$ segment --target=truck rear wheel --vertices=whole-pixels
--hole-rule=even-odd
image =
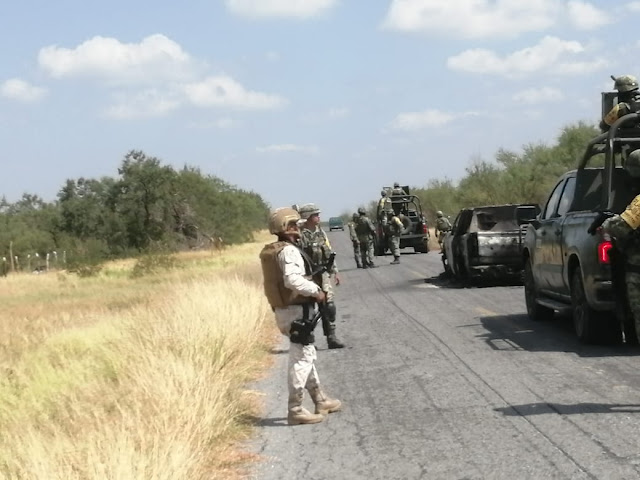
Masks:
[[[573,321],[576,334],[581,342],[590,344],[606,342],[606,343],[613,342],[618,343],[621,339],[621,330],[618,321],[612,321],[608,326],[605,316],[588,305],[586,297],[580,268],[576,268],[572,276],[571,287],[571,294]]]
[[[553,310],[537,303],[537,292],[532,270],[531,261],[527,260],[525,264],[524,273],[524,280],[525,300],[528,316],[535,321],[541,321],[551,319],[554,314]]]

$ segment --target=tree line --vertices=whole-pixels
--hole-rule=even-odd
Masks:
[[[60,189],[54,202],[46,202],[37,195],[25,193],[20,200],[10,204],[4,196],[0,201],[0,254],[5,257],[11,255],[21,257],[38,253],[41,257],[52,251],[65,251],[68,258],[99,260],[137,255],[154,250],[171,251],[197,247],[222,241],[226,244],[240,243],[251,240],[253,233],[266,225],[269,209],[267,203],[256,193],[240,189],[214,176],[203,174],[198,168],[187,166],[177,170],[138,150],[133,150],[126,154],[118,170],[118,177],[68,179]]]

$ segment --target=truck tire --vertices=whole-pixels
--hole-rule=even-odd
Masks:
[[[537,303],[537,299],[538,297],[532,270],[531,261],[529,258],[525,264],[523,279],[525,294],[525,301],[528,315],[531,320],[538,321],[550,320],[554,314],[553,310]]]
[[[618,321],[611,321],[611,325],[607,325],[605,316],[588,305],[584,289],[581,270],[580,268],[576,268],[572,276],[571,283],[571,293],[572,311],[574,327],[576,334],[579,340],[584,343],[591,344],[614,341],[616,340],[616,336],[621,336],[621,330]],[[612,328],[604,328],[609,326]]]

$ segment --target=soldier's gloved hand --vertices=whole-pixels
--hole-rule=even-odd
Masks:
[[[314,297],[317,302],[320,303],[324,302],[326,298],[325,292],[321,290],[319,290],[319,291]]]

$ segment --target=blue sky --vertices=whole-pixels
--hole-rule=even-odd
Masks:
[[[553,142],[562,127],[579,121],[599,122],[600,92],[613,87],[609,75],[640,74],[638,66],[640,1],[476,0],[197,0],[189,2],[129,1],[23,0],[4,4],[0,22],[0,44],[4,45],[0,65],[0,194],[15,202],[25,191],[53,200],[66,178],[117,176],[117,169],[127,151],[137,148],[178,168],[186,163],[263,196],[273,207],[308,202],[318,202],[326,218],[378,198],[380,187],[398,182],[422,187],[435,178],[459,179],[475,158],[491,159],[499,147],[517,150],[526,143]]]

